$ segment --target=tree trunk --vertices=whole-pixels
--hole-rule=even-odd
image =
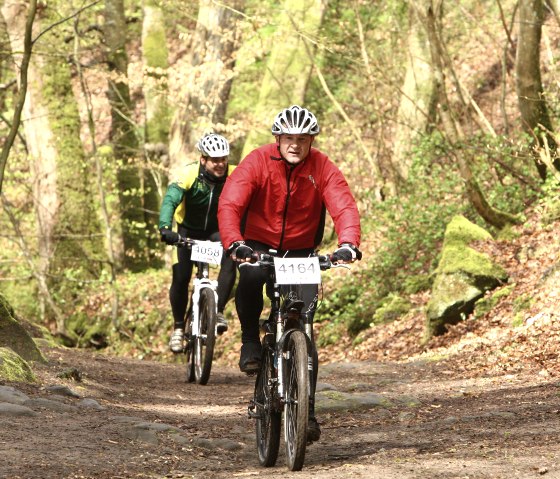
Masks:
[[[36,1],[32,0],[29,6],[26,20],[24,26],[24,37],[22,43],[23,48],[19,65],[18,86],[18,94],[15,102],[13,118],[9,127],[9,133],[2,147],[0,155],[0,194],[1,196],[5,169],[10,151],[17,136],[21,121],[21,116],[24,106],[27,93],[27,82],[29,63],[31,58],[32,48],[32,32],[36,11]],[[6,22],[3,15],[6,15],[11,18],[18,13],[6,5],[7,9],[1,11],[3,14],[0,20],[0,47],[5,51],[10,51],[10,40]],[[3,97],[0,106],[0,111],[4,111],[5,103]],[[0,72],[4,71],[2,63],[6,56],[2,55],[2,61],[0,64]]]
[[[445,68],[442,40],[441,7],[444,0],[428,1],[428,9],[424,12],[418,11],[425,23],[430,44],[432,68],[434,69],[435,89],[438,101],[438,111],[441,117],[445,134],[450,144],[453,155],[459,167],[460,173],[465,183],[467,195],[471,203],[481,217],[489,224],[499,229],[519,222],[511,215],[493,208],[486,199],[472,171],[470,164],[469,153],[461,150],[459,144],[464,135],[458,121],[453,117],[453,113],[447,92]]]
[[[161,9],[154,0],[144,0],[143,5],[142,45],[145,110],[146,117],[145,124],[143,190],[144,205],[148,236],[148,245],[149,251],[156,251],[159,247],[157,228],[159,216],[159,209],[167,182],[168,152],[168,146],[170,127],[170,106],[168,100],[168,55],[164,19]]]
[[[142,190],[141,173],[138,167],[139,151],[133,114],[134,110],[130,96],[128,81],[128,58],[126,50],[127,31],[123,0],[106,0],[104,13],[105,23],[103,31],[107,50],[107,58],[110,72],[107,93],[111,109],[111,127],[110,136],[117,165],[117,179],[122,225],[121,225],[124,250],[123,265],[132,270],[139,270],[146,266],[146,226],[142,201]]]
[[[43,55],[32,55],[28,71],[28,89],[22,115],[29,154],[33,183],[33,196],[38,234],[39,263],[38,272],[40,277],[49,277],[49,285],[55,287],[65,300],[70,300],[62,292],[66,290],[65,279],[69,273],[75,280],[97,277],[100,263],[104,258],[89,180],[91,173],[80,141],[80,120],[71,84],[70,70],[66,61],[60,54],[60,45],[63,41],[58,30],[52,29],[37,41],[36,47]],[[27,7],[22,1],[6,1],[2,9],[8,28],[12,51],[23,52],[23,38],[20,33],[24,30]],[[46,7],[35,22],[34,31],[38,33],[41,24],[52,25],[59,14]],[[64,325],[57,324],[58,331],[63,333]]]
[[[436,100],[433,72],[430,63],[430,51],[428,38],[415,9],[410,7],[409,12],[408,53],[405,77],[401,90],[401,98],[397,115],[392,162],[393,167],[397,174],[397,184],[407,179],[412,160],[410,151],[415,141],[425,132],[428,125],[435,120]]]
[[[198,157],[195,147],[197,140],[206,132],[214,131],[224,133],[225,115],[233,78],[233,69],[235,62],[234,53],[237,46],[237,32],[232,9],[212,0],[201,0],[188,68],[185,74],[185,89],[182,95],[181,107],[177,112],[173,121],[170,145],[170,168],[174,169],[185,163]],[[242,0],[227,3],[233,7],[241,8]]]
[[[313,58],[306,54],[306,42],[310,43],[307,37],[313,37],[319,30],[327,4],[326,0],[284,0],[282,10],[276,19],[278,27],[273,39],[271,51],[255,108],[253,117],[255,124],[250,128],[243,150],[243,157],[260,144],[272,142],[270,129],[276,114],[281,110],[294,104],[302,105],[313,66]],[[314,51],[313,45],[309,50]]]
[[[519,37],[516,60],[516,85],[519,109],[523,123],[527,131],[534,139],[534,145],[543,148],[545,139],[550,148],[556,169],[560,169],[560,160],[556,158],[557,143],[549,132],[553,131],[552,124],[549,116],[543,91],[540,68],[540,46],[544,11],[542,0],[520,0],[519,7]],[[541,162],[537,151],[535,158],[535,163],[540,176],[543,180],[546,179],[547,171],[546,165]]]

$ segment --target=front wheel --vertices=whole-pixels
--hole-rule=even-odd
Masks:
[[[194,338],[194,369],[196,380],[198,384],[204,385],[208,382],[211,370],[214,350],[217,314],[216,303],[214,292],[208,288],[203,288],[200,293],[199,306],[199,335]]]
[[[185,330],[185,335],[186,345],[185,349],[186,359],[186,380],[190,383],[195,381],[195,372],[194,349],[194,343],[192,335],[192,310],[189,310],[187,317],[187,322]]]
[[[256,439],[259,462],[263,467],[271,467],[275,465],[278,456],[280,440],[281,424],[281,413],[278,409],[277,404],[277,396],[275,393],[275,388],[276,376],[274,367],[273,354],[271,350],[267,348],[263,348],[263,355],[259,372],[258,373],[255,385],[254,402],[256,409]]]
[[[297,471],[302,469],[306,452],[309,411],[309,396],[310,392],[309,385],[308,354],[306,336],[302,331],[295,331],[289,336],[285,357],[285,377],[286,399],[284,409],[284,431],[287,462],[288,468],[292,471]]]

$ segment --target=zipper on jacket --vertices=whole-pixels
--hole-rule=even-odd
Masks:
[[[208,206],[205,218],[204,231],[206,231],[208,223],[210,210],[212,205],[213,194],[214,186],[208,185],[211,191],[210,190],[210,194]]]
[[[279,245],[279,249],[282,250],[282,245],[284,237],[286,224],[287,212],[290,199],[290,195],[291,191],[290,186],[290,179],[294,168],[290,167],[289,168],[289,172],[287,178],[287,195],[284,208],[282,224],[282,230]]]

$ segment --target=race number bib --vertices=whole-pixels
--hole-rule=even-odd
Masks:
[[[305,258],[278,258],[274,257],[274,262],[276,277],[276,282],[279,284],[321,284],[321,279],[319,261],[317,257]]]
[[[207,263],[219,265],[221,262],[223,251],[221,244],[217,242],[207,241],[198,241],[191,246],[191,260],[194,261]]]

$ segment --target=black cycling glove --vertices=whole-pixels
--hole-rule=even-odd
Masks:
[[[241,242],[234,242],[228,250],[232,256],[235,256],[238,260],[250,259],[254,252],[252,248]]]
[[[356,246],[350,243],[342,243],[339,247],[333,254],[331,257],[331,262],[343,261],[348,262],[352,262],[356,260],[361,260],[362,254]]]
[[[180,238],[178,233],[171,230],[172,229],[165,228],[161,228],[160,231],[161,237],[161,241],[164,242],[169,245],[174,245],[178,243],[179,239]]]

